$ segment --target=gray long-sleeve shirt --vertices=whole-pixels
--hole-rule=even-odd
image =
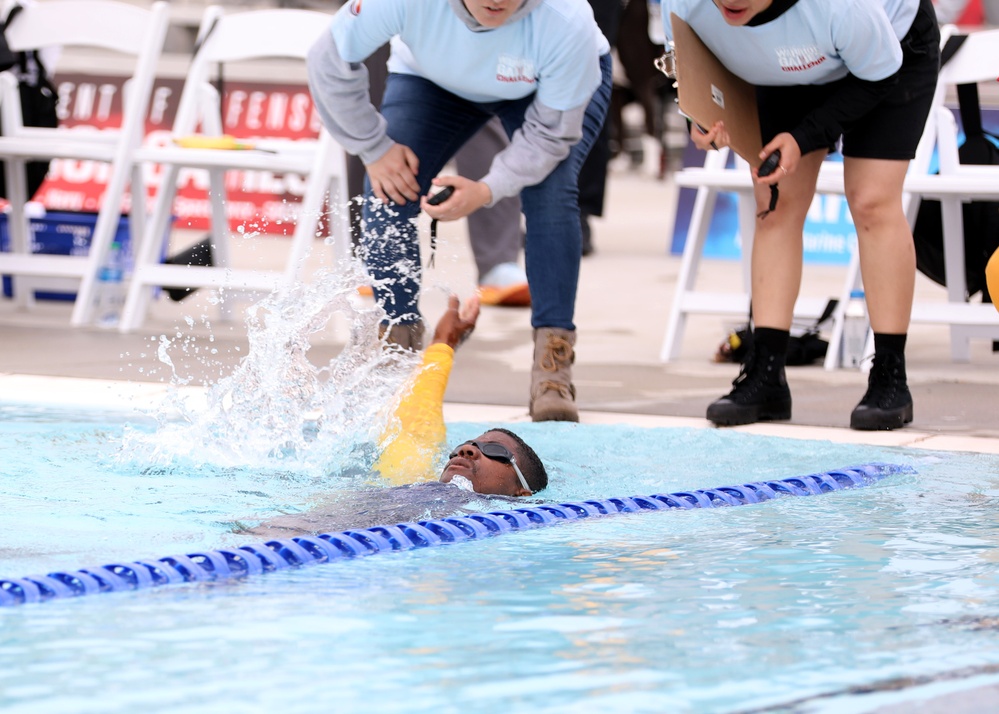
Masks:
[[[482,27],[459,0],[380,0],[376,3],[351,3],[337,12],[330,30],[312,48],[308,57],[309,85],[326,130],[350,152],[369,164],[384,155],[394,142],[387,136],[385,121],[370,102],[367,71],[361,62],[390,39],[393,47],[389,71],[419,75],[472,102],[488,102],[534,95],[521,129],[515,133],[508,148],[498,154],[483,181],[490,187],[493,203],[543,180],[566,156],[581,136],[584,111],[601,78],[598,58],[609,49],[594,21],[586,0],[526,0],[504,25],[493,29]]]

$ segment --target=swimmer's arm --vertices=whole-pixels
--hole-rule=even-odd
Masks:
[[[411,386],[400,401],[391,424],[381,438],[382,452],[374,468],[391,483],[397,485],[433,478],[437,465],[436,461],[445,443],[446,431],[443,415],[443,400],[453,362],[454,349],[445,343],[434,343],[427,348],[423,356],[423,362]]]

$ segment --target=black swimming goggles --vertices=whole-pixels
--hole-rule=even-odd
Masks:
[[[482,455],[492,460],[511,465],[513,468],[523,488],[529,492],[533,492],[521,471],[517,465],[514,454],[509,451],[505,446],[497,442],[469,440],[458,445],[456,449],[449,454],[449,459],[455,458],[462,446],[469,444],[476,447]]]

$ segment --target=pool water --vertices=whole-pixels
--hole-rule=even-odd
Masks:
[[[550,502],[651,494],[794,476],[876,461],[911,466],[916,473],[893,475],[870,487],[733,508],[635,513],[589,519],[443,547],[401,552],[207,585],[181,585],[0,609],[0,711],[13,712],[400,712],[605,712],[861,711],[999,680],[999,457],[760,437],[731,431],[560,424],[514,425],[550,467],[552,486],[537,499]],[[0,404],[0,501],[3,505],[0,576],[11,577],[251,543],[233,528],[309,507],[320,495],[378,488],[362,470],[364,449],[352,444],[342,464],[328,463],[324,474],[279,454],[257,465],[221,463],[192,454],[153,459],[141,436],[156,434],[162,425],[140,416],[36,408]],[[488,424],[452,423],[448,439],[454,443],[483,432]],[[483,499],[482,511],[508,506]]]

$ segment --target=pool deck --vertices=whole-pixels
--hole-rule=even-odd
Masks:
[[[644,169],[616,169],[611,177],[606,218],[593,221],[596,253],[583,260],[577,309],[578,338],[575,377],[583,422],[714,428],[702,417],[708,403],[725,392],[738,370],[736,365],[714,363],[712,357],[728,326],[738,322],[738,315],[690,317],[680,359],[665,365],[658,359],[681,260],[667,251],[673,216],[673,188]],[[182,389],[196,397],[204,393],[203,386],[226,374],[247,352],[243,321],[220,322],[205,290],[178,304],[160,297],[143,327],[130,335],[95,327],[70,328],[70,302],[42,302],[23,312],[8,299],[0,300],[0,401],[130,407],[155,404],[171,387],[171,372],[157,358],[157,345],[164,334],[189,348],[171,351],[178,373],[192,378]],[[908,346],[909,378],[915,401],[915,421],[910,427],[893,432],[865,433],[848,430],[849,413],[864,391],[866,376],[854,370],[826,371],[819,365],[788,369],[794,402],[794,416],[790,422],[736,427],[739,431],[785,437],[999,454],[999,356],[986,341],[973,342],[971,362],[955,363],[950,360],[948,328],[941,326],[917,326],[911,331]],[[447,419],[524,423],[532,346],[527,309],[485,307],[475,334],[461,349],[447,393]],[[434,320],[444,305],[444,286],[466,296],[472,292],[475,278],[463,223],[443,228],[437,268],[428,276],[433,289],[424,299],[424,312]],[[917,701],[876,709],[883,714],[910,712],[976,712],[999,696],[999,686],[973,687],[947,696],[915,687],[910,692]],[[828,298],[839,294],[846,268],[808,265],[802,294]],[[235,258],[240,266],[267,264],[282,252],[282,239],[244,240]],[[740,285],[741,267],[736,261],[706,260],[699,279],[707,286]],[[316,337],[308,356],[317,366],[336,355],[346,334],[344,324],[335,323]],[[318,242],[309,261],[309,275],[331,266],[330,249]],[[920,299],[944,299],[943,289],[920,277],[916,291]],[[201,237],[181,232],[175,237],[180,247]],[[200,316],[208,314],[214,326],[206,327]]]
[[[615,166],[610,178],[606,218],[592,220],[596,253],[583,259],[576,310],[578,335],[575,378],[583,422],[711,427],[703,418],[707,404],[727,391],[738,365],[713,362],[713,356],[729,325],[739,323],[739,316],[690,316],[679,360],[664,364],[659,357],[681,258],[669,254],[674,190],[669,181],[659,181],[649,169]],[[155,302],[145,325],[130,335],[96,327],[69,327],[70,303],[45,301],[24,312],[9,299],[0,299],[0,399],[92,400],[92,393],[158,396],[170,382],[170,371],[156,357],[160,335],[191,340],[188,351],[171,350],[179,374],[190,376],[192,389],[226,375],[246,353],[246,331],[241,318],[224,323],[206,291],[200,291],[178,304],[163,296]],[[861,433],[847,429],[850,412],[865,390],[866,376],[855,370],[824,370],[820,364],[787,369],[794,403],[792,421],[736,427],[750,433],[999,454],[999,355],[986,340],[973,340],[971,362],[955,364],[950,357],[948,327],[940,325],[917,325],[910,332],[907,353],[909,380],[915,403],[915,420],[909,427],[893,432]],[[484,307],[475,335],[461,348],[447,393],[449,419],[525,421],[532,348],[528,309]],[[444,306],[445,287],[467,297],[474,289],[475,274],[463,222],[442,227],[437,267],[427,275],[430,289],[423,299],[424,313],[434,321]],[[845,267],[806,265],[802,296],[825,298],[840,294]],[[283,256],[283,238],[244,239],[235,257],[238,266],[265,265]],[[741,284],[741,265],[737,260],[704,260],[698,283],[720,291]],[[337,353],[346,336],[345,322],[336,320],[314,339],[309,358],[322,365]],[[331,250],[318,240],[306,268],[309,277],[332,266]],[[944,290],[920,275],[916,299],[944,301]],[[173,238],[180,247],[202,236],[181,231]],[[98,381],[93,383],[38,380],[42,377]]]

